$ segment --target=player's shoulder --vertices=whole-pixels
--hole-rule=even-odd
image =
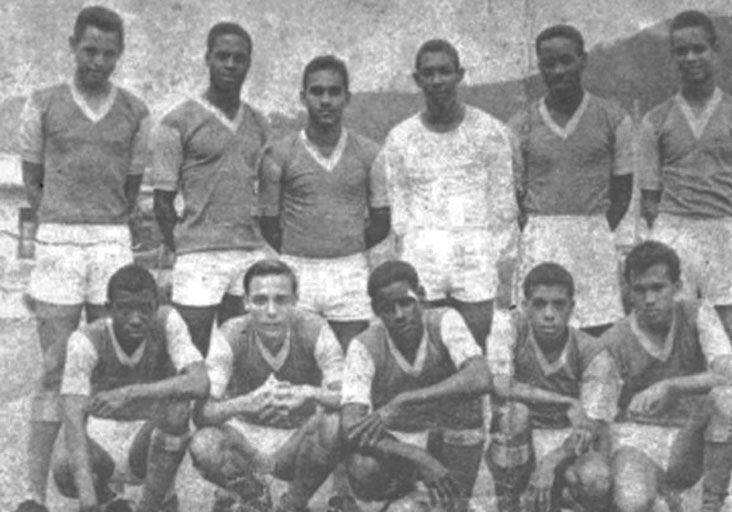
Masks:
[[[302,309],[296,308],[293,313],[292,320],[294,329],[302,335],[307,341],[315,343],[320,335],[321,331],[328,326],[327,321],[321,316],[312,312]]]
[[[381,320],[377,318],[373,318],[369,323],[368,327],[354,338],[370,353],[374,355],[381,352],[386,343],[388,335],[385,327]]]
[[[673,95],[662,102],[654,106],[648,111],[644,117],[645,121],[655,127],[660,127],[668,117],[671,111],[676,107],[677,103],[676,95]]]
[[[176,96],[167,106],[160,116],[160,124],[176,127],[183,126],[195,119],[198,119],[203,113],[203,107],[196,100],[191,97],[186,97]]]
[[[47,109],[52,103],[63,100],[67,101],[71,99],[70,86],[67,82],[63,82],[41,87],[32,91],[29,96],[35,107],[43,110]]]
[[[389,132],[386,139],[385,145],[398,145],[407,142],[414,134],[426,132],[426,129],[421,120],[422,112],[420,111],[410,116],[393,126]]]
[[[245,338],[250,329],[251,317],[248,313],[243,315],[234,317],[229,319],[219,326],[219,330],[225,340],[231,345],[235,345]]]
[[[626,352],[629,347],[637,343],[636,337],[632,330],[630,317],[626,316],[616,322],[595,341],[616,355]]]
[[[351,130],[348,130],[348,142],[347,146],[353,149],[362,161],[370,165],[376,157],[380,150],[380,146],[377,142],[366,136]]]
[[[617,100],[610,98],[599,96],[591,93],[587,93],[588,97],[588,106],[593,108],[607,115],[616,116],[626,116],[626,111]]]
[[[266,117],[263,112],[247,101],[241,100],[241,107],[242,111],[245,116],[245,121],[258,131],[260,135],[263,139],[266,138],[269,128],[269,124]]]
[[[300,132],[299,130],[293,130],[277,137],[271,139],[266,143],[265,150],[268,156],[281,165],[292,160],[294,152],[299,144]]]
[[[142,118],[146,117],[151,113],[145,101],[136,94],[128,89],[120,86],[116,86],[118,97],[122,102],[124,106],[130,110],[138,118]]]
[[[587,364],[598,354],[605,349],[604,341],[600,338],[596,338],[579,329],[570,326],[570,331],[575,342],[579,354],[584,363]]]

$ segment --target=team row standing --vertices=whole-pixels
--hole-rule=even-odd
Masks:
[[[382,149],[341,127],[341,116],[349,98],[347,69],[333,57],[315,58],[305,70],[301,100],[308,110],[308,128],[284,140],[267,143],[263,118],[239,99],[252,51],[252,39],[240,26],[223,22],[210,31],[205,55],[211,78],[206,92],[177,106],[163,118],[153,137],[155,212],[168,248],[176,252],[172,298],[201,353],[207,353],[212,323],[240,315],[243,271],[267,252],[259,232],[289,260],[303,280],[303,301],[328,319],[342,345],[366,326],[370,313],[364,287],[368,265],[363,251],[383,240],[392,224],[399,256],[414,262],[423,274],[428,299],[433,306],[448,305],[460,311],[476,340],[482,343],[490,329],[500,259],[512,259],[520,209],[528,216],[519,261],[560,260],[582,277],[577,304],[599,310],[621,312],[616,280],[609,234],[626,211],[632,187],[626,160],[629,121],[619,108],[582,90],[581,74],[586,58],[581,36],[571,27],[552,27],[536,39],[540,69],[549,88],[548,96],[517,118],[513,135],[491,116],[460,103],[456,90],[464,75],[456,50],[443,40],[426,42],[417,53],[414,77],[424,94],[426,109],[393,129]],[[33,401],[29,450],[30,493],[36,502],[44,502],[50,452],[59,427],[57,395],[66,343],[84,308],[90,321],[102,314],[108,276],[132,257],[125,222],[139,191],[149,126],[147,109],[135,96],[108,81],[123,48],[123,26],[117,14],[96,6],[82,10],[69,43],[78,64],[72,81],[34,93],[24,109],[20,132],[24,179],[40,219],[38,263],[31,281],[44,360],[42,390]],[[644,195],[644,213],[653,212],[654,191],[663,185],[687,210],[677,211],[660,199],[661,210],[672,216],[724,218],[725,201],[717,192],[729,170],[725,140],[705,133],[705,124],[724,123],[724,96],[714,87],[713,60],[717,47],[713,25],[703,14],[686,12],[672,23],[671,43],[681,71],[683,91],[662,114],[648,115],[647,146],[657,148]],[[684,152],[683,165],[659,141],[688,137],[687,123],[698,136],[670,149]],[[708,180],[703,185],[689,181],[689,171],[702,164]],[[187,208],[180,223],[172,203],[180,190]],[[572,244],[541,242],[549,231],[558,238],[572,232]],[[610,321],[597,315],[579,321],[583,327],[602,326]],[[726,299],[703,288],[702,293],[723,306]],[[704,107],[697,119],[689,102]],[[676,237],[689,237],[689,228],[679,228]],[[263,185],[258,199],[255,188],[258,175]],[[580,191],[576,196],[562,197],[567,190]],[[701,215],[696,203],[710,206]],[[692,275],[712,275],[704,269]]]

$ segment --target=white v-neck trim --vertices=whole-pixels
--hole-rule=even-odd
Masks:
[[[253,333],[254,339],[260,353],[272,370],[277,371],[281,369],[290,353],[291,347],[291,331],[288,327],[284,343],[276,355],[273,355],[266,346],[265,346],[256,332]]]
[[[426,328],[425,329],[415,356],[414,364],[410,364],[396,346],[385,328],[388,347],[394,357],[397,364],[403,371],[413,377],[418,377],[423,371],[427,356],[428,334]]]
[[[110,84],[110,90],[98,110],[92,109],[86,99],[76,86],[73,80],[69,80],[68,84],[73,101],[79,108],[82,112],[91,122],[96,123],[105,117],[109,112],[117,96],[118,89],[114,84]]]
[[[241,102],[237,113],[233,119],[229,119],[224,113],[223,111],[201,96],[194,96],[192,99],[219,120],[226,128],[235,133],[237,132],[243,120],[244,104],[245,103]]]
[[[581,118],[588,106],[590,94],[584,90],[582,101],[569,120],[564,128],[557,124],[551,116],[546,105],[546,97],[542,98],[539,103],[539,112],[542,119],[548,128],[562,139],[565,140],[574,132]]]
[[[714,114],[722,100],[723,95],[721,90],[716,86],[714,92],[699,116],[696,116],[692,108],[680,92],[675,97],[676,102],[689,126],[695,139],[699,140],[703,134],[705,129],[711,118]]]
[[[631,330],[637,338],[641,348],[651,356],[660,361],[664,362],[668,360],[671,354],[673,347],[673,339],[676,328],[676,324],[677,320],[675,310],[671,326],[665,340],[662,348],[660,348],[650,340],[646,334],[638,325],[635,312],[631,312],[630,317],[630,326]]]
[[[347,130],[342,127],[338,142],[333,151],[329,157],[325,157],[319,150],[317,146],[307,137],[305,130],[301,130],[299,137],[305,149],[319,165],[329,172],[333,171],[340,161],[343,155],[346,146],[347,136]]]
[[[141,361],[148,340],[143,341],[133,353],[129,357],[119,344],[113,329],[113,322],[112,318],[106,318],[106,325],[112,344],[115,354],[120,363],[125,366],[132,367],[136,365]]]
[[[553,374],[559,371],[566,364],[568,356],[568,352],[571,341],[572,332],[568,332],[568,337],[560,355],[554,362],[549,362],[544,353],[539,346],[534,336],[533,329],[530,328],[528,333],[529,341],[533,348],[538,361],[545,376]]]

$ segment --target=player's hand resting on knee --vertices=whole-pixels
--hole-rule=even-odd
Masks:
[[[667,409],[673,397],[670,386],[663,380],[652,385],[636,395],[631,402],[628,409],[631,415],[636,414],[655,416]]]
[[[552,511],[551,494],[555,479],[555,469],[552,465],[540,464],[532,475],[528,488],[526,497],[527,505],[527,510],[534,512],[548,512]]]
[[[375,446],[384,434],[384,431],[398,415],[401,409],[401,403],[397,396],[389,402],[364,418],[351,428],[347,436],[349,441],[356,444],[361,448],[367,448]]]
[[[125,408],[135,397],[131,387],[124,387],[111,390],[99,392],[92,398],[88,407],[88,411],[92,414],[98,417],[105,418],[113,417]]]
[[[428,490],[432,505],[440,505],[448,511],[452,510],[455,504],[455,500],[464,497],[464,493],[459,485],[454,479],[447,469],[435,459],[418,466],[423,481]]]

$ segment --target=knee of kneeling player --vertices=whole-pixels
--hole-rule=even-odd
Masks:
[[[432,508],[425,502],[410,496],[405,497],[391,503],[387,509],[387,512],[427,512]]]
[[[196,468],[203,472],[209,472],[217,470],[223,466],[224,462],[222,455],[222,449],[224,438],[224,434],[219,428],[213,427],[208,427],[197,431],[191,439],[188,448],[193,463]]]
[[[156,425],[158,429],[170,435],[179,436],[187,433],[189,429],[189,423],[191,415],[191,404],[187,401],[177,401],[168,403],[161,412]]]
[[[367,501],[374,501],[381,500],[385,491],[389,486],[390,475],[391,473],[385,465],[377,459],[373,457],[359,454],[352,454],[346,459],[345,464],[352,490],[357,498]]]
[[[652,512],[657,494],[656,489],[652,489],[637,480],[630,481],[623,479],[616,479],[613,491],[613,499],[617,512]]]
[[[719,386],[712,389],[709,396],[713,407],[713,411],[712,413],[713,417],[721,417],[727,419],[728,421],[732,420],[732,386]]]
[[[589,452],[579,457],[575,463],[565,471],[565,479],[572,495],[582,503],[603,503],[609,496],[612,486],[612,476],[610,466],[602,455],[596,452]]]

